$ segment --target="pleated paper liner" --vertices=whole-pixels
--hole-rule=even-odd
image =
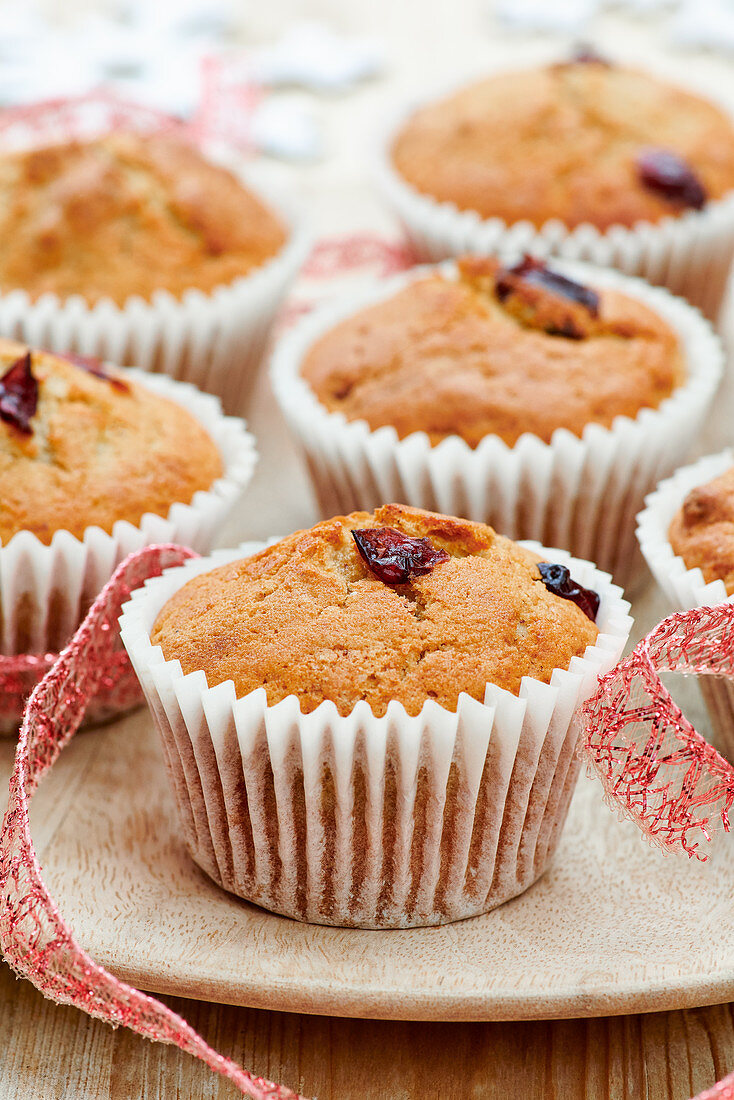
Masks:
[[[693,464],[680,469],[646,498],[645,507],[637,517],[637,535],[643,555],[659,586],[663,590],[671,610],[687,610],[698,607],[734,601],[734,597],[728,596],[723,580],[706,583],[700,568],[688,569],[681,557],[675,554],[668,538],[669,525],[690,490],[717,477],[734,466],[734,452],[728,449],[715,455],[705,457]],[[726,676],[701,676],[699,683],[710,717],[716,744],[728,759],[734,761],[734,685]]]
[[[205,491],[198,491],[189,502],[173,503],[165,517],[147,512],[136,526],[126,521],[116,522],[110,534],[95,526],[87,527],[81,540],[64,529],[56,532],[47,546],[29,531],[20,531],[0,548],[0,653],[17,656],[29,654],[27,662],[17,661],[18,691],[4,694],[0,708],[0,731],[15,733],[22,711],[17,699],[36,672],[44,671],[73,633],[93,599],[120,563],[133,550],[162,541],[176,541],[203,553],[209,552],[222,526],[252,476],[257,458],[254,440],[240,419],[223,416],[219,401],[188,384],[130,369],[128,375],[145,388],[182,406],[200,422],[217,445],[223,460],[224,473]]]
[[[634,534],[634,518],[648,491],[684,461],[703,423],[723,371],[723,352],[718,338],[697,310],[663,290],[614,272],[560,263],[558,269],[589,285],[613,288],[639,299],[660,315],[679,335],[688,378],[656,409],[642,409],[636,418],[617,417],[611,428],[589,423],[580,437],[558,428],[549,444],[526,433],[510,448],[498,436],[486,436],[474,450],[458,436],[448,437],[434,447],[422,431],[401,440],[389,425],[372,432],[365,420],[351,421],[325,408],[300,374],[301,363],[313,343],[331,327],[369,305],[395,295],[402,288],[435,269],[422,267],[380,282],[358,294],[343,295],[303,319],[278,341],[270,367],[275,395],[293,433],[303,447],[323,516],[373,509],[389,499],[486,523],[513,539],[530,538],[594,561],[624,586],[640,576],[642,564]],[[448,262],[438,268],[447,278],[456,278],[455,264]]]
[[[592,691],[598,677],[617,662],[630,631],[629,606],[609,577],[586,562],[531,544],[542,556],[568,564],[576,581],[601,593],[598,641],[566,669],[554,669],[550,685],[525,677],[518,697],[488,684],[483,703],[462,694],[455,714],[429,700],[415,718],[394,700],[381,719],[362,701],[344,718],[328,700],[306,715],[294,695],[271,707],[262,688],[238,700],[231,681],[209,688],[203,671],[183,676],[178,661],[165,661],[159,647],[150,645],[149,633],[164,602],[192,576],[262,548],[251,544],[187,564],[139,590],[124,609],[120,633],[143,686],[160,733],[186,839],[194,858],[221,886],[271,910],[309,922],[379,928],[443,923],[484,912],[525,890],[545,870],[555,850],[577,775],[578,705]]]
[[[91,959],[76,941],[43,882],[30,830],[29,802],[40,781],[79,726],[85,710],[104,679],[110,638],[121,606],[144,580],[187,560],[192,552],[176,546],[157,546],[138,551],[124,562],[101,594],[68,648],[36,689],[28,705],[20,735],[7,810],[0,835],[0,942],[6,961],[54,1001],[73,1005],[116,1026],[122,1024],[150,1039],[173,1044],[201,1059],[210,1069],[231,1081],[252,1100],[299,1100],[288,1089],[252,1075],[213,1049],[181,1018],[164,1005],[114,977]],[[588,764],[599,776],[611,801],[635,820],[644,835],[668,851],[683,851],[705,860],[707,844],[717,831],[730,829],[729,813],[734,802],[734,770],[690,727],[663,687],[658,674],[668,668],[703,673],[712,665],[734,677],[734,607],[729,605],[683,613],[663,622],[636,646],[634,653],[609,671],[583,706],[580,746]],[[732,1094],[732,1076],[702,1096],[699,1100],[727,1100]]]
[[[178,297],[163,289],[156,291],[150,301],[132,295],[122,306],[107,298],[90,305],[80,294],[61,299],[50,292],[33,301],[21,287],[0,294],[0,334],[49,350],[82,354],[167,375],[219,396],[227,413],[244,411],[273,321],[307,253],[310,241],[303,219],[292,203],[257,184],[251,170],[243,170],[242,157],[201,133],[140,105],[124,103],[109,94],[97,93],[74,100],[55,101],[0,114],[0,148],[17,149],[78,138],[85,139],[113,130],[175,133],[196,142],[204,156],[229,168],[284,220],[289,236],[280,252],[245,276],[205,293],[193,286]]]
[[[402,225],[420,260],[434,262],[468,253],[491,255],[507,251],[528,252],[540,257],[553,257],[616,268],[624,273],[668,288],[673,294],[686,298],[714,322],[718,318],[734,255],[734,192],[709,203],[701,210],[689,210],[654,223],[641,221],[631,227],[616,225],[602,231],[589,222],[570,228],[555,218],[538,227],[527,220],[509,224],[499,217],[485,218],[472,210],[461,210],[453,202],[441,201],[417,190],[394,167],[390,151],[396,136],[417,108],[435,100],[431,97],[398,110],[378,141],[375,150],[375,174],[378,188]],[[731,104],[720,104],[729,115],[734,115]],[[442,96],[458,89],[442,89]],[[700,93],[711,99],[707,90]]]

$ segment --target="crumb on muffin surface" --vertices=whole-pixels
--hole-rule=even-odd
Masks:
[[[656,222],[681,212],[679,206],[642,183],[635,162],[641,151],[653,146],[681,156],[696,174],[709,198],[716,200],[734,188],[734,126],[722,110],[707,100],[646,73],[615,64],[569,63],[497,74],[417,110],[394,138],[391,153],[394,166],[403,178],[420,192],[489,218],[495,216],[509,223],[526,220],[538,227],[555,218],[571,228],[587,222],[603,230],[613,225],[633,226],[640,221]]]
[[[20,288],[34,300],[47,291],[62,298],[79,293],[90,305],[105,297],[121,305],[133,294],[149,301],[156,290],[164,289],[178,297],[189,287],[207,291],[245,275],[277,253],[286,241],[286,230],[278,217],[228,171],[207,161],[191,146],[169,135],[144,136],[121,132],[85,142],[76,141],[0,156],[0,230],[4,244],[0,257],[0,288],[4,292]]]
[[[669,530],[669,540],[676,555],[680,556],[688,569],[700,568],[707,583],[717,580],[723,580],[728,595],[734,594],[734,467],[713,480],[690,491],[672,521]]]
[[[185,674],[203,668],[210,686],[232,679],[239,698],[263,686],[270,706],[295,693],[304,713],[314,710],[325,698],[333,701],[343,716],[360,700],[365,700],[379,717],[394,698],[411,714],[417,714],[429,698],[454,711],[462,691],[482,701],[488,681],[517,694],[524,674],[548,682],[555,667],[565,668],[596,639],[598,628],[574,603],[550,593],[539,576],[536,556],[484,525],[398,505],[386,505],[372,514],[361,512],[328,520],[296,533],[246,559],[228,564],[191,579],[162,607],[151,634],[152,645],[160,645],[166,660],[178,659]],[[405,585],[386,585],[372,573],[358,553],[352,534],[353,529],[388,526],[415,537],[426,537],[449,558]]]
[[[503,270],[496,259],[468,257],[458,261],[458,278],[454,280],[436,272],[411,283],[391,297],[366,308],[339,323],[315,341],[304,357],[300,372],[323,406],[352,420],[364,419],[372,430],[391,424],[400,438],[422,430],[434,445],[450,435],[459,435],[473,448],[487,435],[497,435],[512,447],[525,431],[549,443],[555,429],[564,428],[579,437],[589,422],[609,427],[618,415],[634,418],[643,407],[655,408],[683,382],[685,373],[678,337],[665,321],[639,300],[611,289],[597,290],[598,312],[517,278],[511,291],[499,298],[496,285]]]
[[[30,421],[30,430],[25,433],[4,418],[0,419],[0,542],[6,544],[18,531],[29,531],[48,545],[57,530],[64,530],[81,539],[86,528],[95,525],[110,533],[115,522],[124,519],[137,526],[146,511],[165,516],[174,502],[189,503],[198,490],[206,490],[224,472],[220,452],[204,428],[186,409],[136,383],[121,371],[110,372],[111,381],[62,357],[45,352],[32,351],[29,364],[38,395],[37,408]],[[0,388],[11,364],[28,352],[27,346],[0,338]]]

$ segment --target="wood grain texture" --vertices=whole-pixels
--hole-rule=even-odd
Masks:
[[[208,1041],[256,1071],[323,1100],[509,1100],[685,1100],[734,1069],[734,1006],[589,1020],[524,1023],[454,1024],[364,1021],[275,1013],[165,998],[175,1010],[183,1013]],[[115,1031],[73,1009],[51,1005],[26,982],[17,982],[6,967],[0,967],[0,1096],[5,1100],[74,1100],[225,1100],[238,1094],[231,1085],[212,1076],[202,1065],[174,1048],[149,1043],[122,1029]]]

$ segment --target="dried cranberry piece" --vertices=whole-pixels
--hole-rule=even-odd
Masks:
[[[671,150],[654,148],[640,150],[635,162],[638,176],[643,185],[671,202],[699,210],[706,204],[707,194],[703,185],[689,164],[680,156]]]
[[[353,530],[352,534],[358,550],[369,569],[385,584],[394,585],[407,583],[412,575],[426,575],[438,564],[448,561],[450,556],[445,550],[436,547],[425,537],[417,538],[411,537],[392,527]]]
[[[561,564],[542,562],[537,565],[543,582],[548,590],[558,596],[570,600],[575,603],[590,620],[595,621],[600,602],[600,596],[595,591],[585,588],[574,581],[571,577],[569,569]]]
[[[24,434],[31,435],[33,430],[30,422],[37,409],[39,391],[38,382],[31,370],[31,355],[30,351],[14,361],[0,380],[0,418]]]
[[[514,289],[514,279],[520,279],[528,284],[540,286],[555,295],[561,296],[586,308],[593,317],[598,317],[599,297],[596,292],[547,267],[544,263],[536,258],[526,254],[520,262],[512,267],[499,269],[495,281],[495,292],[500,302],[504,302]],[[570,331],[567,335],[577,335]]]
[[[573,48],[570,59],[570,63],[577,64],[595,64],[607,67],[611,67],[611,61],[599,52],[593,44],[587,43],[579,43]]]
[[[114,388],[120,392],[128,393],[130,388],[127,382],[107,372],[101,359],[97,357],[80,355],[73,353],[52,353],[83,369],[94,376],[106,381]]]

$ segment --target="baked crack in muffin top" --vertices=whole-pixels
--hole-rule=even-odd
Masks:
[[[0,233],[4,242],[0,257],[0,290],[24,289],[33,300],[48,291],[62,298],[79,293],[90,305],[106,297],[121,305],[134,294],[148,301],[161,288],[178,297],[189,288],[207,291],[245,275],[276,254],[286,242],[286,231],[280,219],[226,169],[216,166],[180,139],[163,135],[144,136],[120,132],[87,142],[71,142],[0,156]]]
[[[400,438],[423,430],[433,445],[454,434],[475,448],[485,436],[495,434],[511,447],[525,431],[548,443],[558,427],[580,436],[589,422],[610,427],[617,416],[635,417],[642,408],[655,408],[684,381],[685,373],[677,335],[665,321],[639,300],[614,290],[582,286],[529,257],[509,268],[492,258],[467,257],[459,260],[456,280],[436,273],[417,279],[391,297],[354,314],[317,339],[304,358],[301,373],[323,406],[352,420],[365,420],[372,430],[392,424]]]
[[[401,702],[409,714],[417,714],[429,698],[454,711],[461,691],[483,701],[487,682],[517,693],[524,675],[548,682],[555,667],[565,668],[596,641],[597,594],[579,588],[561,565],[542,578],[538,557],[483,525],[393,504],[370,513],[359,512],[325,521],[292,535],[246,559],[225,565],[191,579],[163,606],[150,636],[168,660],[178,659],[185,674],[203,669],[210,687],[231,679],[239,698],[262,686],[270,706],[294,693],[306,713],[325,700],[331,700],[345,716],[363,699],[377,716],[384,715],[391,699]]]

